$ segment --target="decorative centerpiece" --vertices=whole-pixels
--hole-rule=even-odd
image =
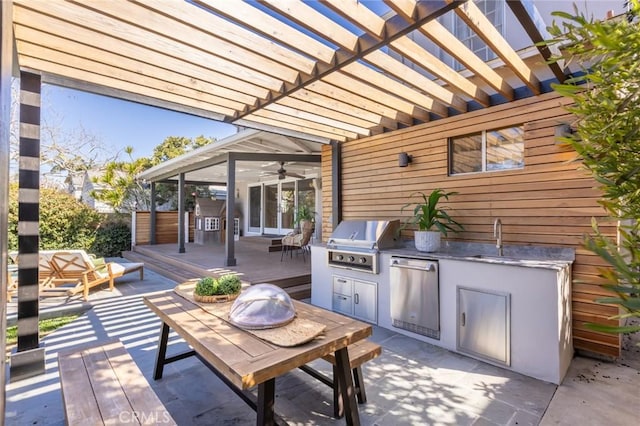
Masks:
[[[238,297],[241,289],[241,281],[236,275],[228,274],[218,278],[208,277],[204,277],[197,282],[193,295],[195,302],[216,303],[232,301]]]
[[[429,252],[437,251],[440,247],[441,234],[447,235],[448,231],[457,232],[464,230],[463,226],[450,217],[444,207],[438,207],[439,200],[443,198],[448,200],[449,196],[457,194],[456,192],[446,192],[442,189],[436,188],[428,195],[421,192],[417,192],[410,195],[411,200],[415,195],[422,199],[415,203],[410,202],[403,206],[401,211],[413,205],[413,216],[402,226],[404,227],[410,224],[415,224],[418,228],[414,233],[414,238],[415,246],[418,251]]]

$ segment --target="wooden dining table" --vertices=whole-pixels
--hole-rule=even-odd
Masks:
[[[155,380],[162,378],[164,365],[192,356],[196,356],[251,407],[257,412],[256,425],[267,425],[281,423],[275,413],[275,378],[331,353],[335,354],[337,368],[334,379],[338,381],[341,389],[346,423],[353,426],[360,424],[347,348],[351,344],[366,338],[372,334],[372,325],[303,302],[293,301],[298,317],[314,321],[327,327],[321,335],[306,343],[291,347],[281,347],[263,340],[244,330],[231,324],[225,316],[214,309],[206,309],[177,293],[173,291],[162,294],[144,297],[144,302],[162,321],[154,375]],[[167,356],[167,344],[171,328],[190,345],[191,350]],[[257,398],[248,390],[257,386]],[[314,407],[309,407],[310,413]]]

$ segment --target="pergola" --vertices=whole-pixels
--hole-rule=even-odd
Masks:
[[[401,0],[367,3],[354,0],[323,0],[315,2],[267,0],[246,2],[222,0],[143,0],[115,1],[12,0],[2,2],[2,57],[0,169],[8,170],[10,77],[21,73],[20,252],[28,260],[38,251],[38,201],[40,84],[48,83],[170,109],[314,142],[334,144],[365,137],[539,94],[549,90],[548,81],[563,81],[566,72],[558,64],[544,65],[551,52],[545,47],[532,47],[546,36],[530,0],[506,2],[518,22],[509,22],[529,37],[528,49],[515,51],[473,1],[440,0],[427,1]],[[37,261],[21,261],[19,303],[27,329],[19,330],[18,352],[11,363],[22,368],[22,377],[44,372],[44,349],[39,346],[37,327],[38,305]],[[454,13],[497,57],[488,62],[477,55],[436,19]],[[2,245],[2,284],[6,283],[6,244]],[[6,236],[6,207],[0,220],[0,238]],[[8,199],[6,186],[0,194],[3,207]],[[443,50],[443,55],[433,54],[433,46]]]
[[[22,70],[33,70],[46,82],[186,112],[243,126],[292,134],[301,133],[319,142],[350,140],[541,93],[545,78],[564,79],[564,74],[558,65],[549,65],[543,74],[532,69],[549,57],[549,50],[542,47],[533,58],[524,59],[515,51],[474,2],[449,0],[427,1],[412,0],[373,2],[375,11],[357,0],[325,0],[314,2],[268,0],[255,2],[204,0],[182,1],[150,0],[114,1],[13,0],[14,33],[18,64]],[[435,19],[447,13],[455,13],[500,59],[488,64]],[[544,23],[538,22],[531,1],[507,1],[522,27],[531,39],[530,46],[544,38]],[[466,69],[460,73],[448,62],[430,52],[430,46],[438,46]]]

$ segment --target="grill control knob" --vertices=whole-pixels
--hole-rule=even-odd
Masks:
[[[344,255],[339,254],[335,256],[337,257],[335,258],[339,261],[342,261],[344,257],[342,256]]]
[[[348,259],[349,262],[353,262],[355,261],[355,257],[353,256],[349,256]]]
[[[367,261],[368,260],[364,257],[361,257],[358,259],[360,264],[365,264]]]

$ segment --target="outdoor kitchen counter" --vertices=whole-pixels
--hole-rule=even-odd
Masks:
[[[411,240],[399,247],[383,249],[378,252],[379,269],[376,273],[349,266],[341,267],[327,263],[329,247],[319,243],[312,247],[312,278],[311,301],[313,305],[335,310],[425,342],[489,362],[519,373],[557,384],[561,382],[569,366],[573,353],[571,334],[571,271],[574,254],[573,249],[535,246],[504,246],[504,256],[498,257],[495,244],[443,242],[443,250],[431,253],[416,251]],[[393,295],[404,294],[396,300],[409,300],[410,290],[391,286],[391,265],[399,256],[437,261],[438,289],[439,294],[434,304],[439,312],[439,338],[419,330],[436,328],[394,317],[391,310]],[[469,342],[478,342],[479,348],[501,348],[501,354],[486,353],[464,346]],[[485,341],[481,330],[489,330],[501,339],[498,343]],[[416,321],[421,320],[424,309],[420,309],[421,315],[415,315]],[[371,313],[366,319],[362,312]]]
[[[415,249],[412,244],[405,247],[385,250],[386,254],[397,256],[416,257],[414,258],[441,260],[441,259],[462,260],[472,262],[488,263],[547,269],[562,270],[573,263],[575,256],[575,249],[565,248],[559,248],[519,246],[504,246],[504,256],[497,256],[495,245],[479,244],[462,244],[452,245],[448,247],[444,246],[437,252],[422,252]]]
[[[539,246],[504,246],[504,256],[497,256],[497,247],[493,244],[451,242],[444,241],[441,250],[434,252],[421,252],[414,248],[413,241],[409,240],[400,244],[397,248],[383,250],[382,252],[389,255],[438,260],[442,259],[461,260],[472,262],[499,264],[545,269],[562,270],[573,263],[575,259],[575,250],[571,248]],[[326,248],[326,243],[316,243],[312,245]]]

